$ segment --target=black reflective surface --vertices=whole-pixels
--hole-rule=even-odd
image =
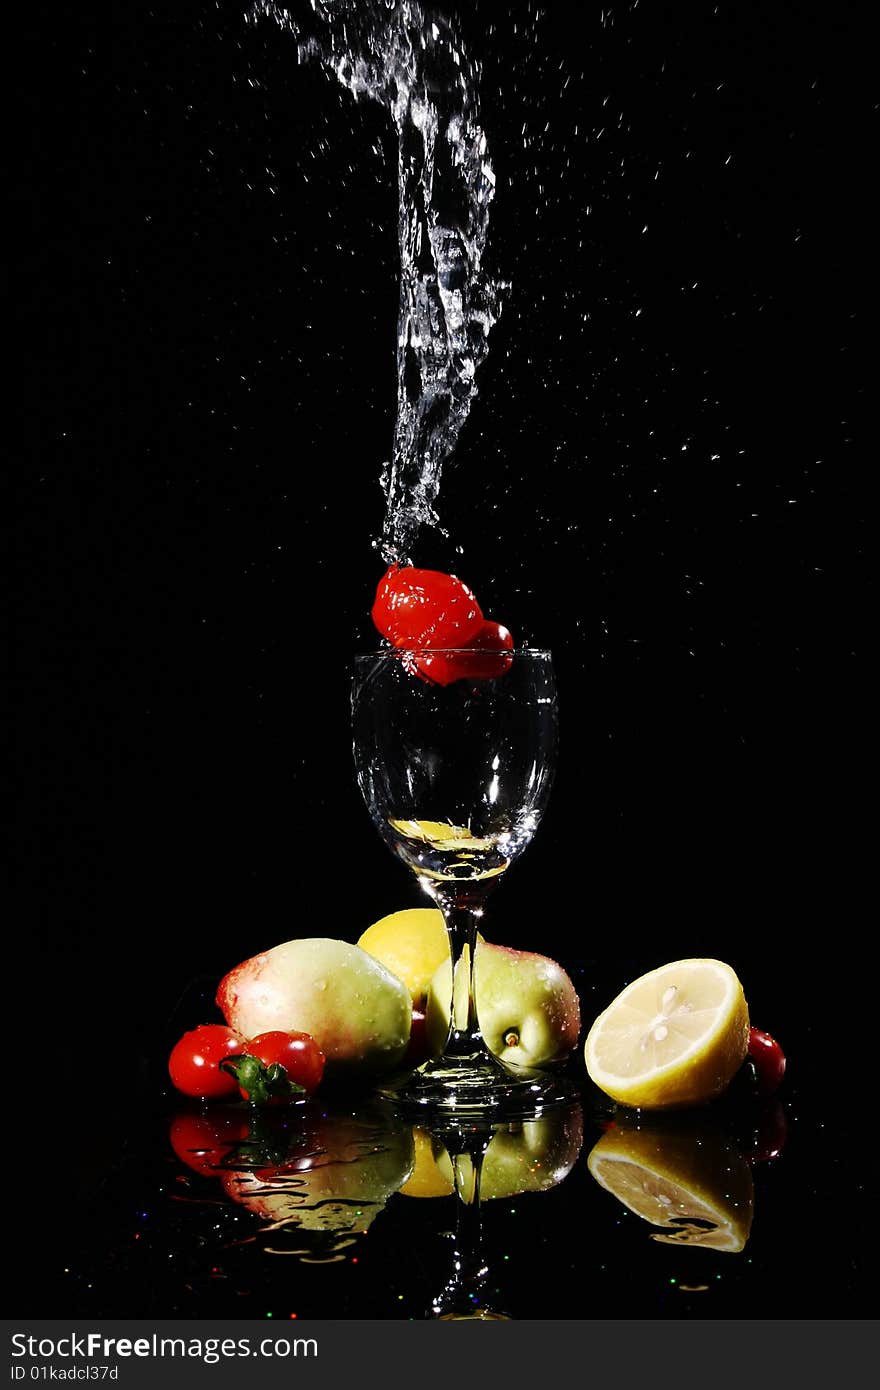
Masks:
[[[843,1318],[872,1316],[871,1181],[856,1103],[816,1066],[806,1036],[789,1023],[789,1074],[776,1094],[761,1094],[747,1066],[721,1100],[696,1110],[654,1115],[614,1107],[590,1082],[577,1055],[567,1065],[580,1099],[520,1123],[462,1127],[405,1118],[366,1089],[326,1089],[310,1101],[278,1109],[186,1101],[167,1085],[157,1056],[123,1102],[103,1106],[83,1095],[78,1119],[56,1132],[51,1149],[37,1149],[28,1204],[9,1213],[20,1222],[18,1283],[10,1312],[87,1317],[430,1319],[451,1311],[515,1318]],[[198,1018],[211,1018],[209,981],[192,985],[168,1036]],[[475,1155],[481,1155],[480,1201],[473,1206]],[[17,1141],[35,1143],[35,1133],[21,1122]]]
[[[418,1156],[443,1187],[444,1157],[375,1116],[364,1095],[324,1098],[271,1142],[283,1181],[250,1166],[197,1172],[164,1068],[176,1031],[211,1019],[216,981],[246,956],[298,935],[356,938],[381,915],[422,901],[372,829],[353,780],[347,699],[351,652],[375,640],[368,613],[382,566],[371,543],[383,524],[379,479],[393,430],[397,290],[395,157],[381,113],[294,61],[281,36],[245,24],[242,6],[186,3],[28,11],[18,55],[14,402],[23,437],[13,589],[15,911],[6,922],[7,1213],[16,1258],[11,1314],[427,1318],[450,1280],[457,1240],[474,1247],[452,1194],[419,1198],[401,1190]],[[492,896],[486,939],[553,955],[575,980],[585,1025],[634,976],[679,956],[716,955],[738,970],[755,1023],[778,1037],[789,1059],[777,1107],[742,1095],[667,1132],[631,1133],[591,1087],[575,1052],[582,1141],[549,1148],[562,1179],[546,1188],[542,1141],[515,1165],[527,1190],[484,1198],[477,1267],[483,1304],[510,1317],[862,1317],[870,1314],[874,994],[869,790],[866,377],[860,339],[874,315],[865,249],[868,87],[856,10],[719,4],[694,15],[648,6],[556,7],[508,6],[502,17],[481,2],[461,17],[483,67],[482,113],[498,178],[489,245],[513,292],[494,331],[475,403],[438,497],[443,532],[424,534],[415,561],[459,572],[517,639],[553,649],[560,687],[560,762],[548,814],[534,843]],[[338,1146],[312,1202],[327,1224],[292,1224],[308,1163]],[[681,1219],[658,1228],[620,1200],[635,1175],[652,1201]],[[365,1229],[340,1238],[334,1207],[357,1200]]]

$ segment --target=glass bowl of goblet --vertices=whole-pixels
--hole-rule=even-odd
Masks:
[[[355,655],[351,689],[352,743],[357,782],[373,824],[389,850],[413,872],[421,889],[441,910],[448,930],[453,968],[453,996],[449,1032],[442,1054],[383,1084],[379,1091],[387,1098],[414,1111],[432,1110],[458,1117],[527,1115],[551,1104],[569,1102],[577,1090],[558,1068],[522,1068],[503,1063],[489,1049],[479,1028],[476,949],[488,895],[533,840],[546,809],[554,776],[558,737],[557,691],[553,660],[549,651],[527,648],[475,655],[471,649],[386,648]]]

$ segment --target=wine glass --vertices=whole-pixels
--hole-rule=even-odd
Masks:
[[[449,1033],[442,1055],[379,1087],[382,1096],[422,1113],[428,1108],[454,1116],[489,1115],[509,1117],[536,1113],[542,1106],[571,1100],[575,1089],[557,1070],[525,1069],[504,1064],[490,1051],[480,1031],[474,966],[476,942],[488,894],[533,838],[546,807],[554,774],[558,732],[555,672],[550,652],[526,648],[474,656],[473,650],[386,648],[355,656],[351,693],[353,750],[357,781],[373,822],[388,847],[414,872],[420,885],[442,911],[449,935],[453,970],[453,998]]]

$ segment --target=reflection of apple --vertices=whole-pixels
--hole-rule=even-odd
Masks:
[[[222,1174],[222,1184],[227,1195],[267,1223],[262,1229],[271,1231],[291,1226],[295,1231],[323,1233],[337,1237],[361,1235],[412,1172],[414,1153],[411,1128],[391,1116],[364,1112],[361,1116],[323,1114],[307,1127],[300,1145],[293,1145],[286,1163],[269,1173],[238,1168]]]
[[[550,1065],[568,1057],[577,1043],[581,1023],[579,1001],[573,982],[561,966],[549,957],[480,941],[476,953],[475,990],[479,1026],[489,1049],[505,1063],[528,1068]],[[428,1037],[432,1052],[438,1056],[446,1042],[452,1003],[452,969],[450,960],[439,965],[430,984],[426,1014]],[[466,991],[456,989],[457,1027],[466,1026]],[[467,968],[467,950],[456,966],[456,973]]]
[[[650,1238],[665,1244],[700,1246],[727,1252],[741,1252],[747,1241],[753,1217],[754,1189],[748,1164],[713,1124],[699,1122],[640,1125],[623,1119],[609,1127],[587,1157],[589,1170],[598,1183],[630,1210],[656,1228]]]
[[[580,1153],[583,1137],[583,1117],[579,1103],[550,1110],[539,1118],[492,1126],[492,1135],[482,1160],[480,1187],[481,1201],[547,1190],[559,1184],[571,1170]],[[469,1202],[474,1198],[474,1163],[467,1153],[459,1154],[453,1162],[440,1138],[418,1129],[414,1131],[415,1161],[412,1175],[400,1190],[404,1196],[445,1196],[457,1188],[461,1198]]]

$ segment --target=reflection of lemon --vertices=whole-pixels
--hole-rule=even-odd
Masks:
[[[409,839],[420,841],[436,849],[475,850],[490,849],[494,847],[494,840],[474,837],[468,828],[455,825],[451,823],[417,819],[390,819],[389,823],[394,830]]]
[[[438,1321],[449,1320],[512,1320],[509,1315],[502,1313],[489,1310],[485,1310],[466,1314],[455,1313],[439,1314]]]
[[[697,1105],[713,1099],[725,1089],[747,1056],[750,1017],[740,981],[731,967],[718,960],[701,958],[672,962],[642,976],[628,985],[594,1022],[586,1039],[584,1053],[588,1075],[604,1092],[623,1105],[652,1109]]]
[[[413,1128],[414,1150],[414,1164],[412,1174],[399,1190],[404,1195],[422,1198],[448,1196],[454,1191],[454,1181],[451,1161],[444,1147],[423,1129]]]
[[[741,1252],[748,1238],[753,1215],[754,1195],[751,1174],[746,1162],[715,1130],[702,1128],[690,1130],[646,1129],[616,1125],[597,1142],[588,1157],[588,1167],[595,1180],[631,1211],[662,1230],[652,1233],[653,1239],[665,1244],[696,1245],[726,1252]]]
[[[414,908],[393,912],[375,922],[362,933],[357,944],[378,960],[407,985],[415,1006],[421,1007],[426,997],[429,984],[438,966],[449,958],[450,950],[448,933],[441,911],[436,908]]]

